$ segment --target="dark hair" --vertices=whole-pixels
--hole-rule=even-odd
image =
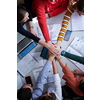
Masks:
[[[41,96],[37,99],[40,100],[56,100],[56,97],[54,93],[50,93],[50,95],[53,97],[47,96]]]
[[[81,82],[82,81],[81,79],[79,86],[79,88],[84,94],[84,82]]]
[[[17,7],[17,22],[19,22],[24,18],[25,14],[27,11],[24,6],[21,5],[23,4],[19,4]]]
[[[18,90],[17,94],[17,98],[20,100],[30,100],[32,96],[31,89],[27,88],[22,88]]]
[[[77,3],[77,8],[79,11],[84,13],[84,0],[79,0]]]

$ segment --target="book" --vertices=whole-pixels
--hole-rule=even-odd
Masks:
[[[35,66],[39,63],[29,54],[28,54],[20,60],[17,64],[17,72],[23,77],[25,77]]]
[[[83,39],[84,37],[81,38],[75,37],[71,43],[66,50],[67,52],[80,56],[84,57],[84,40]],[[76,61],[72,60],[68,58],[71,62],[75,64],[77,67],[83,71],[84,71],[84,65]]]
[[[84,30],[84,15],[79,16],[77,12],[74,12],[72,15],[71,19],[72,23],[72,31],[75,31]]]

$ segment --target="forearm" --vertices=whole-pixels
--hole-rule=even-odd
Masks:
[[[29,28],[32,28],[33,24],[32,21],[28,21]]]
[[[43,46],[47,48],[49,47],[49,44],[43,41],[44,40],[39,40],[38,43]]]
[[[72,13],[74,13],[74,9],[72,9],[73,7],[71,4],[66,11],[66,12],[63,19],[62,24],[62,26],[59,33],[57,40],[59,41],[63,41],[66,31],[67,31],[70,19],[71,19]]]
[[[51,41],[51,39],[50,39],[50,33],[49,33],[48,27],[46,22],[46,18],[44,19],[43,18],[38,19],[39,25],[42,32],[42,33],[47,43],[48,41]],[[40,20],[41,19],[41,20]]]
[[[40,39],[41,38],[36,37],[35,35],[28,31],[24,29],[21,25],[17,25],[17,32],[18,32],[27,37],[34,40],[34,41],[38,43]]]
[[[57,65],[55,60],[54,58],[52,62],[53,68],[53,73],[56,74],[58,73],[58,70]]]
[[[60,57],[58,60],[58,61],[60,65],[62,68],[65,67],[66,64],[64,62]]]
[[[67,52],[66,51],[64,56],[68,58],[76,61],[80,63],[84,64],[84,57],[78,56]]]
[[[54,58],[54,56],[49,56],[48,61],[51,61],[52,62]]]
[[[45,3],[44,2],[46,1],[42,0],[35,0],[35,4],[36,8],[35,8],[38,20],[39,25],[43,35],[46,41],[50,41],[50,38],[48,29],[46,21],[45,8]]]
[[[61,45],[62,41],[59,40],[58,39],[56,44],[59,46]]]

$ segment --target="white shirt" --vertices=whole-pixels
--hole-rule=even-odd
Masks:
[[[55,74],[53,75],[54,81],[53,88],[51,85],[48,89],[47,92],[50,93],[54,93],[56,96],[56,100],[62,100],[62,93],[61,84],[61,80],[59,76],[59,74]]]

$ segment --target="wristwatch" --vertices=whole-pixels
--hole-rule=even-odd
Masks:
[[[65,55],[65,51],[62,51],[61,54],[63,57]]]

